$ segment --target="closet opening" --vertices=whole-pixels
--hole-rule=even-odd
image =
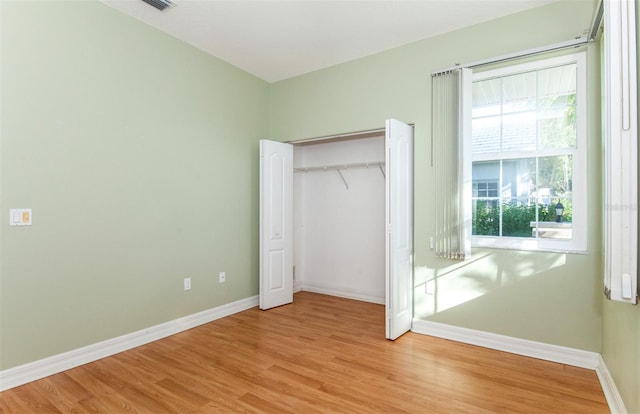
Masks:
[[[265,310],[293,302],[293,290],[302,290],[385,304],[386,338],[395,339],[411,328],[412,319],[413,231],[413,127],[391,118],[386,121],[384,130],[346,136],[289,143],[266,140],[260,141],[260,309]]]
[[[293,142],[293,237],[294,292],[302,290],[381,304],[385,302],[385,130],[305,141]]]

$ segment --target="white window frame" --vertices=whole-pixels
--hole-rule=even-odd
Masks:
[[[532,251],[544,251],[574,253],[586,253],[588,232],[587,211],[587,89],[586,56],[585,51],[571,54],[524,63],[473,74],[472,82],[557,66],[575,63],[577,68],[576,89],[577,96],[576,103],[576,148],[565,152],[573,157],[573,192],[572,239],[557,239],[489,236],[470,235],[472,247],[483,247]],[[470,166],[474,161],[524,158],[544,155],[543,151],[528,151],[493,154],[483,154],[474,156],[469,149],[464,155],[464,164]],[[464,135],[464,146],[470,149],[472,145],[472,133]],[[471,182],[471,167],[465,179]],[[471,223],[467,223],[467,232],[471,234]],[[470,114],[464,122],[472,123]],[[467,197],[471,200],[471,193]],[[472,206],[468,201],[467,206]]]

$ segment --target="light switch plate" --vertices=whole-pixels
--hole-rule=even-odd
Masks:
[[[32,225],[32,209],[10,209],[9,222],[10,226],[28,226]]]

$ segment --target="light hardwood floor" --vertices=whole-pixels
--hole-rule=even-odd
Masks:
[[[254,308],[198,327],[156,342],[0,393],[0,413],[376,413],[609,413],[606,402],[595,372],[412,333],[408,333],[395,341],[384,340],[384,306],[305,292],[295,294],[293,304],[265,311]]]

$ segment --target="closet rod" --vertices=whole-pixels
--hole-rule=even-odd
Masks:
[[[306,172],[342,169],[344,170],[348,169],[359,168],[363,168],[378,167],[382,169],[384,165],[384,161],[375,161],[373,162],[352,163],[340,164],[327,165],[319,166],[305,167],[301,167],[293,168],[294,172]]]

